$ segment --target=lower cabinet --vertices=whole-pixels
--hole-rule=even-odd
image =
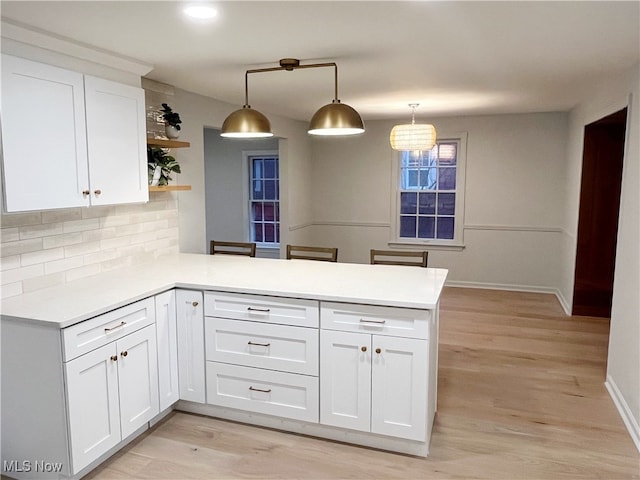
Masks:
[[[366,333],[322,330],[320,336],[320,424],[333,426],[420,441],[426,441],[427,428],[428,343],[422,339],[393,337]]]
[[[201,403],[205,403],[206,396],[205,381],[205,351],[203,291],[176,289],[177,334],[178,348],[178,360],[179,394],[180,399]]]
[[[177,322],[175,296],[175,291],[171,290],[155,296],[156,328],[158,359],[158,373],[159,407],[161,413],[179,400],[178,357],[177,330]]]
[[[155,325],[150,325],[70,361],[65,364],[70,441],[73,472],[78,472],[94,460],[134,432],[159,413],[156,338]]]

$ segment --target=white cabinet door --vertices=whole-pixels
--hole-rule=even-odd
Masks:
[[[372,335],[371,431],[376,433],[421,441],[426,440],[428,367],[428,345],[424,340]]]
[[[121,441],[119,400],[118,395],[118,358],[114,344],[109,344],[72,360],[65,365],[70,436],[71,440],[72,471],[76,473]]]
[[[367,334],[337,331],[321,330],[320,337],[320,422],[322,424],[370,432],[371,356],[371,336]]]
[[[8,55],[2,55],[2,135],[4,182],[6,208],[9,212],[83,206],[89,205],[89,198],[81,193],[88,189],[87,151],[85,127],[85,106],[82,74]],[[119,172],[114,172],[113,177],[119,177]]]
[[[148,201],[148,181],[146,151],[146,133],[144,89],[85,75],[84,85],[85,89],[87,137],[91,193],[91,204],[96,205],[143,202]]]
[[[175,291],[171,290],[155,297],[156,323],[156,330],[158,353],[158,373],[159,405],[160,411],[163,411],[179,400],[178,365],[177,342],[177,333]]]
[[[116,342],[118,359],[118,379],[122,438],[124,439],[159,413],[157,363],[157,355],[155,326],[151,325],[124,337]]]
[[[184,290],[176,289],[176,296],[179,383],[180,399],[201,403],[205,403],[206,398],[205,381],[205,347],[204,324],[203,293],[199,291]]]

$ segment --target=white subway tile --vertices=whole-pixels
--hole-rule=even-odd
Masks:
[[[142,231],[142,225],[138,223],[128,225],[124,225],[116,227],[116,236],[120,236],[131,235],[139,233]]]
[[[110,260],[116,259],[117,255],[115,247],[114,249],[104,250],[94,253],[88,254],[83,256],[84,264],[87,265],[97,263],[99,263]]]
[[[22,240],[0,244],[0,256],[4,257],[14,255],[41,250],[43,245],[43,238],[34,238],[36,239]]]
[[[83,242],[83,234],[79,232],[75,232],[77,233],[72,233],[57,235],[49,237],[44,237],[42,240],[43,244],[43,248],[49,248],[62,247],[64,246],[78,244]]]
[[[1,223],[3,227],[17,227],[21,226],[41,224],[42,220],[41,212],[26,212],[28,213],[23,213],[3,214],[1,217]]]
[[[0,230],[1,242],[3,243],[20,240],[19,239],[19,228],[17,227],[14,227],[10,228],[3,228]]]
[[[25,266],[48,262],[64,258],[64,252],[63,247],[57,247],[59,248],[41,250],[35,252],[25,253],[21,255],[21,265]]]
[[[0,286],[0,293],[2,298],[6,298],[19,295],[23,293],[22,286],[22,282],[14,282],[16,283],[7,284]]]
[[[129,256],[134,257],[138,255],[144,255],[145,253],[144,245],[138,244],[137,245],[133,245],[121,247],[116,249],[117,255],[118,257],[122,257]]]
[[[156,231],[148,231],[150,232],[145,232],[133,235],[131,235],[131,244],[145,244],[156,240]]]
[[[116,227],[122,225],[127,225],[132,223],[131,216],[127,215],[121,215],[117,216],[113,216],[103,217],[99,219],[100,221],[100,225],[102,228],[107,227]]]
[[[60,272],[62,272],[83,266],[83,256],[76,256],[74,257],[66,258],[59,260],[48,262],[44,264],[45,274],[50,274]]]
[[[36,277],[30,279],[26,279],[22,282],[23,284],[23,289],[24,293],[25,293],[50,287],[55,286],[61,285],[65,283],[65,274],[62,272]]]
[[[110,260],[100,263],[101,271],[104,272],[126,267],[131,266],[132,262],[132,257],[128,256],[127,257],[123,257]]]
[[[109,227],[107,228],[103,228],[95,230],[86,231],[82,233],[82,237],[85,242],[100,240],[116,237],[116,231],[115,227]]]
[[[66,222],[68,221],[79,220],[82,218],[80,208],[70,208],[68,209],[50,210],[42,212],[42,223],[44,224]]]
[[[93,264],[69,270],[65,272],[65,276],[66,282],[68,282],[100,273],[100,268],[99,264]]]
[[[14,256],[0,257],[0,271],[2,271],[21,267],[20,260],[20,255],[12,255]]]
[[[19,235],[21,240],[25,239],[29,239],[50,236],[64,233],[63,232],[63,223],[52,223],[50,224],[35,225],[27,226],[23,226],[19,227]]]
[[[82,209],[82,218],[85,219],[97,218],[106,217],[110,216],[115,215],[116,210],[116,206],[94,206]]]
[[[75,256],[84,255],[96,252],[100,250],[100,241],[93,241],[95,242],[90,242],[67,246],[64,249],[65,257],[71,257]]]
[[[44,268],[42,264],[34,265],[3,271],[1,277],[1,282],[3,285],[6,284],[22,281],[26,279],[35,277],[40,276],[44,274]]]
[[[117,237],[106,239],[100,240],[100,249],[106,249],[122,247],[130,245],[131,241],[130,240],[130,236],[120,236],[122,237]]]
[[[81,231],[94,230],[100,228],[100,219],[97,218],[93,219],[83,219],[79,220],[67,221],[63,223],[63,227],[64,233],[83,232]]]

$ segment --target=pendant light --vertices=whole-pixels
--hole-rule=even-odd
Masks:
[[[415,110],[420,104],[409,104],[409,107],[412,108],[412,120],[411,124],[407,124],[397,125],[392,128],[390,135],[390,142],[391,146],[394,150],[405,151],[422,151],[431,150],[434,146],[436,142],[436,131],[434,126],[430,124],[415,124]]]
[[[334,62],[305,65],[300,65],[299,59],[286,58],[280,60],[278,67],[248,70],[245,73],[245,103],[242,109],[233,112],[225,119],[221,131],[221,136],[235,138],[250,138],[269,137],[273,135],[269,121],[262,113],[252,109],[248,103],[248,74],[283,70],[290,71],[303,68],[334,67],[334,78],[335,94],[333,102],[322,107],[313,115],[307,132],[312,135],[350,135],[364,133],[364,124],[358,112],[348,105],[341,103],[338,97],[337,66]]]

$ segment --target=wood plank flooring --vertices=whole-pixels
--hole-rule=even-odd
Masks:
[[[608,320],[585,317],[567,317],[553,295],[457,288],[446,288],[441,303],[438,408],[431,445],[431,454],[427,459],[380,451],[194,415],[176,412],[85,477],[92,480],[115,479],[354,479],[469,479],[574,479],[578,478],[625,479],[640,478],[640,457],[604,387],[609,327]]]

